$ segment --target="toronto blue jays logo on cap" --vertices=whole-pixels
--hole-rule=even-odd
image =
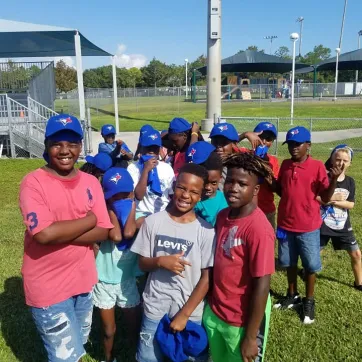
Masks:
[[[110,181],[116,184],[118,183],[118,182],[122,177],[123,176],[119,175],[119,173],[116,173],[115,175],[110,178]]]
[[[108,130],[112,130],[114,128],[112,126],[108,126],[107,128]]]
[[[218,127],[221,132],[228,130],[228,129],[227,125],[223,125]]]
[[[299,133],[299,130],[297,129],[293,129],[295,130],[290,131],[290,135],[294,136],[295,135]]]
[[[151,140],[155,140],[159,137],[158,136],[157,134],[152,134],[148,136],[150,137],[149,138],[153,139]]]
[[[62,118],[56,121],[62,123],[64,127],[68,124],[72,123],[72,120],[69,116],[68,118]]]
[[[194,158],[193,157],[196,153],[197,152],[195,148],[192,148],[188,155],[188,157]]]
[[[268,128],[272,128],[274,126],[272,124],[268,123],[264,125]]]

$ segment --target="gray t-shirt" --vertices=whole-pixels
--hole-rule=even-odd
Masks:
[[[169,271],[161,268],[149,273],[147,283],[143,294],[145,315],[149,318],[155,320],[160,320],[166,313],[172,318],[183,306],[187,301],[200,279],[201,275],[201,270],[213,266],[214,254],[214,241],[215,233],[212,225],[200,218],[190,223],[178,223],[172,219],[166,211],[162,211],[146,218],[131,248],[131,251],[145,257],[157,257],[177,254],[184,251],[184,259],[191,263],[193,266],[186,266],[186,270],[183,274],[184,278]],[[190,320],[197,321],[201,321],[204,304],[202,301],[192,314]]]

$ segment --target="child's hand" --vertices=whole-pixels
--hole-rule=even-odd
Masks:
[[[173,255],[167,256],[161,256],[159,259],[159,267],[170,271],[182,277],[183,277],[182,272],[185,271],[185,267],[187,266],[191,266],[191,263],[187,262],[187,261],[182,259],[184,252],[181,252],[181,253]]]
[[[125,143],[120,139],[119,139],[116,141],[119,146],[121,146]]]
[[[155,157],[153,158],[152,158],[145,162],[144,167],[145,172],[149,172],[150,171],[156,167],[158,163],[158,161]]]
[[[343,173],[345,166],[343,163],[341,167],[335,166],[331,168],[329,172],[331,179],[336,180],[337,180],[339,176]]]
[[[255,339],[251,338],[245,337],[240,346],[241,355],[244,362],[253,362],[256,358],[258,355],[258,347],[256,337]]]
[[[336,193],[332,196],[331,201],[345,201],[345,198],[343,193]]]
[[[174,333],[183,331],[185,329],[188,319],[188,317],[179,312],[179,313],[176,314],[172,321],[170,325],[170,331]]]
[[[191,133],[192,131],[192,133],[196,132],[194,133],[199,133],[200,129],[200,127],[198,123],[197,122],[193,122],[192,125]]]
[[[258,137],[264,132],[245,132],[244,136],[250,143],[253,150],[255,150],[259,145],[263,145],[263,143],[261,139]]]

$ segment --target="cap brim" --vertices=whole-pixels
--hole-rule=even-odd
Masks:
[[[89,155],[85,157],[86,162],[93,164],[94,162],[94,156]]]

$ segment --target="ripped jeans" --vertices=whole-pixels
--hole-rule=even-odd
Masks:
[[[74,296],[62,302],[42,308],[31,307],[31,312],[38,331],[44,344],[48,357],[48,362],[77,362],[81,357],[85,355],[85,351],[83,345],[87,342],[91,327],[93,307],[92,300],[92,293],[86,293]]]
[[[157,341],[155,337],[156,331],[160,320],[154,320],[150,319],[143,315],[140,334],[140,338],[138,344],[136,356],[136,360],[139,362],[162,362],[166,360],[161,351]],[[198,358],[189,357],[188,361],[207,362],[208,360],[208,350],[207,350],[197,357]],[[193,321],[196,323],[201,325],[203,321]]]

